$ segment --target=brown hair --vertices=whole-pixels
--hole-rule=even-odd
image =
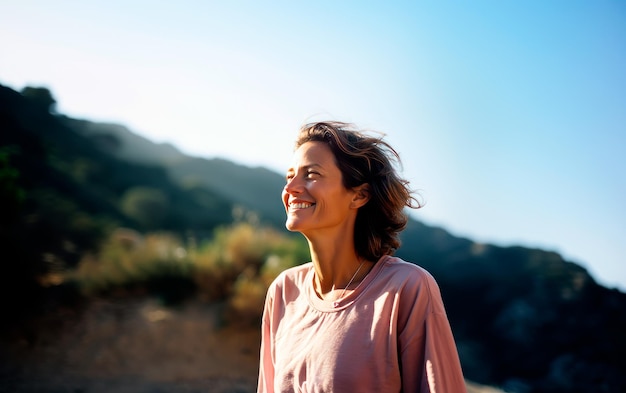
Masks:
[[[351,188],[367,183],[369,187],[370,201],[359,209],[355,224],[355,247],[358,255],[376,261],[382,256],[393,254],[400,246],[399,234],[406,226],[408,218],[404,211],[404,207],[417,208],[421,207],[420,203],[412,196],[412,192],[408,187],[409,182],[399,177],[394,166],[401,163],[398,153],[380,137],[369,136],[358,130],[350,123],[331,121],[310,123],[303,125],[296,140],[296,149],[307,142],[314,141],[327,143],[331,150],[342,174],[343,184],[346,188]]]

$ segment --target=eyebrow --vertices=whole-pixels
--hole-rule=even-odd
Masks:
[[[308,170],[314,168],[322,168],[323,170],[323,166],[319,164],[315,163],[307,165],[305,165],[300,167],[299,169],[302,170]],[[291,167],[287,169],[288,174],[290,172],[295,172],[295,168]]]

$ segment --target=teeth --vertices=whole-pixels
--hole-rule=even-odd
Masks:
[[[309,207],[313,205],[314,204],[308,203],[292,203],[290,206],[295,209],[304,209]]]

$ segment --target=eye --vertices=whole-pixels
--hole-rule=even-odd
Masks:
[[[315,171],[308,171],[307,174],[307,178],[310,179],[315,178],[319,176],[319,173]]]

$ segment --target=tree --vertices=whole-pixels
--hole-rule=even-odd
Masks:
[[[49,113],[56,112],[56,101],[53,96],[49,89],[44,87],[35,87],[27,86],[21,90],[21,94],[26,98],[32,102],[38,107],[44,110]]]
[[[167,214],[169,202],[165,194],[161,191],[157,189],[149,187],[133,187],[124,193],[121,200],[121,207],[123,212],[136,221],[145,229],[158,229],[162,223]]]

